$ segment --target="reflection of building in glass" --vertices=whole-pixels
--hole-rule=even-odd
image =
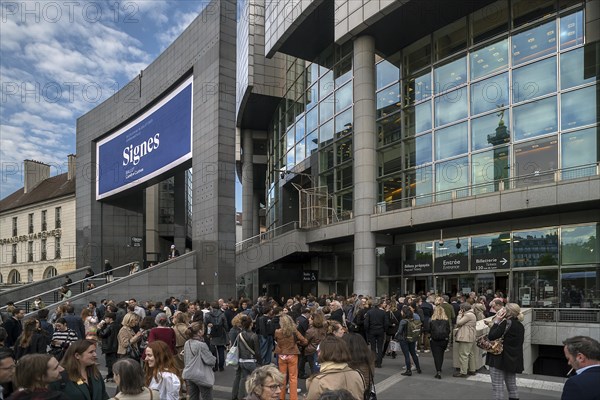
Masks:
[[[543,266],[558,265],[558,233],[537,236],[533,235],[520,236],[516,233],[513,238],[513,252],[514,258],[513,262],[515,267],[535,266]]]

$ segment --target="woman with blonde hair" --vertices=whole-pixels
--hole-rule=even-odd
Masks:
[[[489,367],[492,384],[492,396],[494,400],[500,400],[504,398],[503,383],[507,388],[510,400],[519,399],[518,388],[516,382],[516,374],[521,373],[524,369],[523,351],[524,335],[525,330],[522,323],[523,317],[519,306],[515,303],[508,303],[505,307],[506,313],[502,316],[494,318],[493,324],[488,334],[488,339],[491,341],[498,339],[503,338],[503,350],[501,354],[495,355],[488,352],[486,358],[486,363]]]
[[[441,374],[445,351],[448,345],[450,330],[450,326],[448,318],[443,308],[440,304],[435,306],[430,323],[430,345],[436,370],[435,378],[441,379]]]
[[[333,320],[328,320],[326,321],[327,325],[326,324],[327,331],[327,335],[330,335],[335,336],[340,338],[344,336],[346,332],[345,328],[337,321]]]
[[[145,352],[145,361],[143,367],[146,379],[146,386],[159,392],[161,400],[179,400],[179,395],[181,384],[180,372],[175,365],[174,357],[168,345],[161,341],[149,342]]]
[[[118,344],[117,357],[123,357],[127,356],[139,360],[139,343],[144,333],[142,329],[135,334],[133,328],[137,326],[139,322],[139,317],[134,313],[130,312],[125,315],[122,322],[122,326],[117,336]],[[131,348],[131,352],[127,352],[129,346]]]
[[[248,395],[245,400],[278,400],[282,394],[285,396],[284,383],[284,375],[274,366],[269,364],[255,369],[247,379],[245,384]]]
[[[297,388],[298,370],[298,356],[300,353],[298,345],[305,346],[309,343],[298,331],[294,322],[289,315],[281,314],[279,322],[280,328],[275,331],[275,340],[277,344],[274,351],[278,356],[278,363],[280,372],[285,376],[287,373],[289,381],[290,400],[298,400]],[[281,400],[285,400],[285,391],[281,391]]]

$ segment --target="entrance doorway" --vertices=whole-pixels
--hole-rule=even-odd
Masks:
[[[428,291],[433,289],[433,276],[424,276],[421,277],[406,278],[406,284],[405,286],[407,294],[411,293],[416,294],[420,294],[418,293],[424,294]]]

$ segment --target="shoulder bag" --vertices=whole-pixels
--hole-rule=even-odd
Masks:
[[[502,354],[503,350],[503,339],[505,335],[513,322],[508,318],[506,321],[506,326],[504,331],[501,337],[497,339],[493,340],[489,340],[488,336],[487,334],[480,337],[475,341],[478,347],[487,352],[494,355],[498,355]]]
[[[237,366],[239,363],[239,355],[238,340],[240,335],[239,333],[234,342],[231,346],[226,356],[225,361],[226,365],[231,366]]]
[[[215,381],[214,372],[211,366],[206,364],[202,358],[202,350],[198,351],[198,353],[194,354],[191,348],[191,343],[189,339],[184,346],[184,351],[188,352],[191,356],[191,361],[185,364],[182,374],[183,380],[188,380],[199,386],[205,386],[212,387]]]

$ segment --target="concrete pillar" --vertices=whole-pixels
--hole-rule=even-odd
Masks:
[[[252,131],[242,130],[242,147],[243,151],[242,182],[242,240],[248,239],[254,236],[253,229],[253,221],[255,217],[254,210],[254,198],[253,155],[253,148]]]
[[[186,176],[185,171],[179,171],[174,176],[174,224],[173,228],[174,236],[174,244],[181,254],[185,253],[186,243],[187,226],[186,223],[186,199],[187,195],[186,190]]]
[[[354,77],[353,85],[354,93],[353,125],[354,129],[353,145],[354,201],[355,230],[354,239],[354,293],[366,295],[376,295],[376,273],[375,236],[371,231],[370,218],[377,200],[376,166],[377,160],[376,146],[377,142],[376,138],[375,57],[375,43],[373,38],[368,36],[362,36],[354,39],[354,51],[353,55]]]

